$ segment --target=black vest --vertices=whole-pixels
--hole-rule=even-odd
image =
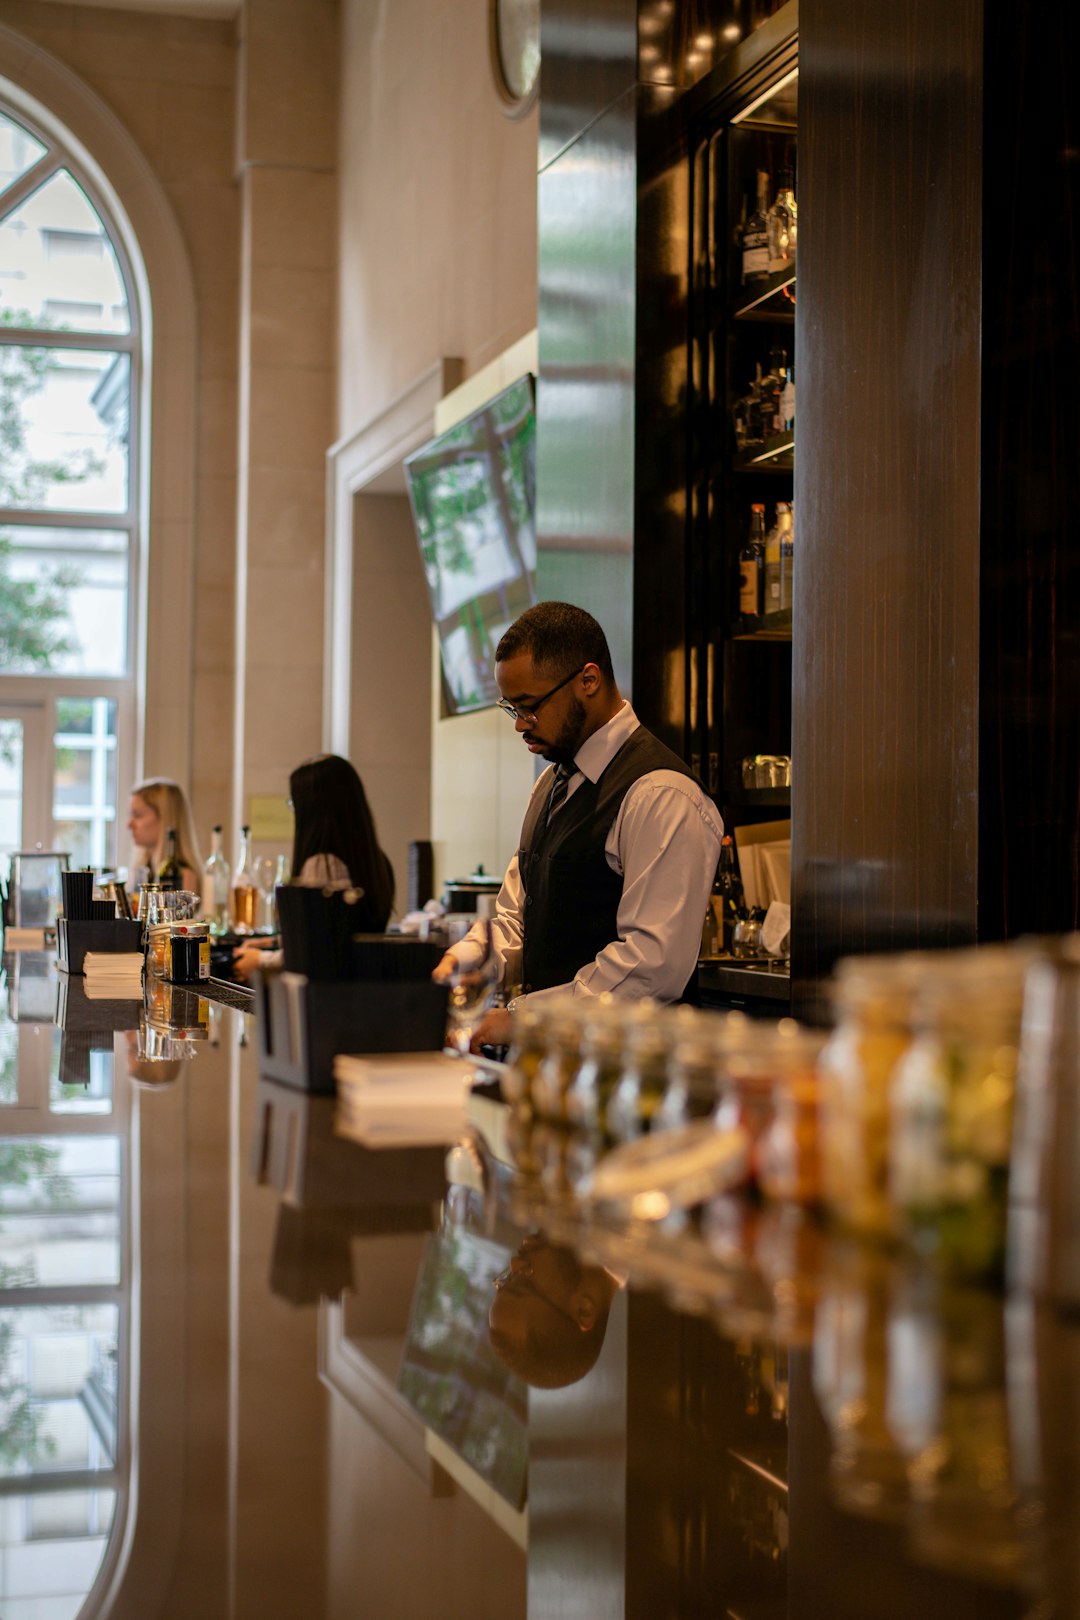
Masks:
[[[617,917],[624,878],[610,868],[605,857],[605,842],[627,791],[639,778],[656,770],[669,770],[693,779],[693,774],[681,759],[640,725],[606,767],[598,782],[582,781],[547,825],[548,793],[533,797],[523,827],[517,860],[524,889],[522,990],[526,993],[568,982],[618,936]]]

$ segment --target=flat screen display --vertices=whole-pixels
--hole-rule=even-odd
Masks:
[[[533,377],[525,376],[476,412],[409,457],[405,464],[413,516],[440,643],[446,712],[453,714],[489,707],[499,696],[493,675],[494,650],[504,630],[536,600],[535,460],[536,427]]]

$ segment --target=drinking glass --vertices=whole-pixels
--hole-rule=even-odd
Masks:
[[[277,880],[277,862],[275,858],[267,856],[259,859],[255,866],[256,881],[261,898],[261,913],[255,932],[262,934],[273,934],[276,930],[274,911],[274,891]]]
[[[468,1055],[473,1034],[492,1003],[499,974],[499,963],[494,951],[490,920],[478,919],[475,932],[470,934],[468,954],[465,961],[454,968],[447,981],[449,989],[447,1046],[463,1055]]]

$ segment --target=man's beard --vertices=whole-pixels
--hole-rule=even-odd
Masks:
[[[571,698],[572,705],[562,726],[550,745],[541,750],[543,758],[552,763],[568,765],[572,764],[577,751],[583,740],[587,718],[584,706],[578,698]]]

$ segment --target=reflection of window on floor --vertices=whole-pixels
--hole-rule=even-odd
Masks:
[[[117,759],[116,702],[105,698],[60,698],[56,705],[54,820],[56,847],[69,851],[73,867],[92,865],[98,869],[112,865],[115,859],[115,831],[117,784]]]

